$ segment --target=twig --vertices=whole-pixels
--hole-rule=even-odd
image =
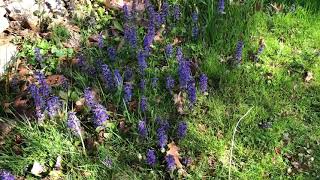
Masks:
[[[229,172],[228,179],[230,180],[231,178],[231,166],[232,162],[233,150],[235,142],[235,136],[237,129],[237,128],[242,120],[246,117],[253,108],[252,106],[239,120],[236,125],[233,132],[232,141],[230,150],[229,165]]]

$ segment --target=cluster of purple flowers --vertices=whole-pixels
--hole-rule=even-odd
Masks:
[[[105,83],[107,88],[110,90],[112,90],[115,86],[114,76],[112,72],[109,68],[108,65],[104,64],[103,64],[101,68],[102,69],[102,73],[103,79]]]
[[[97,102],[94,96],[94,95],[93,91],[89,88],[86,88],[84,91],[84,95],[85,101],[87,105],[91,110],[93,114],[93,125],[94,123],[95,127],[99,127],[103,126],[105,122],[109,119],[109,116],[105,107]]]
[[[166,89],[169,90],[169,91],[172,95],[172,91],[174,87],[175,83],[175,80],[171,77],[173,76],[168,76],[166,79]]]
[[[102,164],[106,166],[107,168],[111,168],[113,163],[112,159],[108,157],[106,157],[102,162]]]
[[[173,11],[173,16],[175,21],[179,21],[181,17],[181,13],[180,8],[178,5],[175,5]]]
[[[138,131],[139,135],[143,138],[146,138],[148,133],[148,131],[146,125],[146,121],[144,120],[140,121],[139,122],[138,127]]]
[[[60,100],[58,97],[54,96],[50,96],[51,92],[51,88],[50,87],[47,83],[45,77],[41,72],[37,72],[36,74],[37,84],[32,84],[28,87],[28,91],[29,91],[34,102],[36,116],[39,122],[43,121],[45,117],[45,112],[47,112],[50,117],[51,118],[55,117],[60,109],[61,107]]]
[[[151,166],[154,166],[156,163],[156,155],[154,150],[149,149],[147,152],[146,159],[147,164]]]
[[[125,24],[124,29],[124,36],[125,40],[129,43],[132,48],[136,48],[137,46],[137,36],[136,27],[133,25]]]
[[[193,12],[192,15],[192,21],[193,25],[192,30],[192,36],[195,40],[197,38],[199,33],[198,20],[198,14],[197,12]]]
[[[178,62],[184,59],[182,49],[183,48],[179,47],[177,48],[176,57]]]
[[[3,180],[15,180],[14,174],[13,176],[9,171],[5,170],[0,170],[0,179]]]
[[[117,53],[115,48],[113,47],[109,47],[108,50],[108,55],[111,61],[114,62],[116,59],[116,55]]]
[[[200,77],[199,84],[200,82],[200,90],[203,94],[204,93],[207,91],[208,85],[208,78],[205,74],[201,74]]]
[[[154,22],[151,21],[149,22],[148,31],[145,37],[144,36],[143,44],[144,50],[149,53],[150,51],[151,46],[153,42],[155,35],[155,29]]]
[[[92,110],[93,114],[94,121],[93,122],[95,126],[95,127],[99,127],[103,126],[105,122],[109,119],[109,116],[106,109],[103,105],[99,104],[96,104],[93,108]]]
[[[219,0],[218,7],[218,12],[221,14],[225,14],[225,10],[224,12],[225,8],[225,4],[224,0]]]
[[[127,67],[124,73],[124,81],[126,82],[130,82],[131,81],[133,77],[133,73],[131,68]]]
[[[193,106],[196,102],[196,97],[197,99],[196,93],[196,89],[194,80],[190,80],[188,84],[187,91],[189,101],[191,106]]]
[[[140,108],[141,112],[146,112],[147,110],[147,106],[148,106],[147,102],[147,98],[144,96],[143,95],[140,101]]]
[[[167,144],[168,143],[168,139],[167,132],[169,128],[169,123],[165,120],[161,120],[160,118],[156,118],[158,119],[156,120],[159,127],[158,127],[157,131],[158,143],[159,147],[163,150]]]
[[[161,12],[160,17],[161,15],[161,24],[164,24],[166,21],[166,19],[169,13],[169,3],[166,1],[164,1],[161,8]]]
[[[179,78],[180,88],[183,89],[187,88],[187,86],[192,77],[190,65],[190,62],[186,60],[183,60],[183,59],[178,62],[179,64],[178,70]]]
[[[166,46],[165,49],[165,53],[166,57],[170,58],[172,56],[173,52],[173,46],[170,44]]]
[[[167,164],[167,167],[169,171],[172,171],[176,168],[174,156],[170,154],[168,155],[167,155],[165,159]]]
[[[52,118],[56,116],[61,107],[60,98],[56,96],[51,96],[53,97],[49,97],[47,101],[47,108],[49,116]]]
[[[178,125],[177,132],[177,136],[179,139],[183,139],[186,135],[187,131],[187,126],[186,122],[180,122]]]
[[[241,39],[237,44],[236,48],[235,57],[235,59],[239,62],[237,63],[241,63],[243,50],[244,44],[244,43]]]
[[[145,91],[146,87],[146,80],[145,79],[141,79],[139,85],[140,88],[142,92]]]
[[[81,126],[80,121],[76,115],[76,113],[74,112],[69,112],[68,115],[67,126],[74,134],[74,135],[78,136],[81,135]]]
[[[114,77],[115,83],[117,87],[121,87],[123,83],[123,80],[122,75],[121,75],[119,70],[117,69],[115,69],[114,72]]]
[[[133,88],[131,83],[125,83],[124,88],[124,99],[126,103],[130,102],[132,98],[132,90]]]
[[[259,46],[256,54],[255,55],[254,60],[257,62],[259,59],[259,55],[262,54],[263,50],[264,52],[265,46],[265,42],[264,44],[263,39],[260,39],[259,44]]]
[[[102,49],[104,46],[103,37],[101,33],[98,35],[98,45],[99,49]]]
[[[145,53],[141,50],[139,50],[137,54],[138,63],[140,72],[143,76],[145,71],[145,70],[147,67],[146,57]]]
[[[124,37],[125,39],[129,44],[132,48],[136,48],[137,44],[137,36],[136,27],[133,21],[132,23],[133,18],[134,19],[132,15],[133,13],[129,11],[128,7],[129,6],[125,5],[123,7],[125,23],[124,28]]]
[[[81,54],[79,56],[78,54],[77,61],[77,67],[82,71],[88,74],[89,75],[93,76],[94,75],[97,73],[95,67],[89,65],[86,61],[85,57]]]

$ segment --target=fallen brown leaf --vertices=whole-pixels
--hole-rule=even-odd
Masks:
[[[172,155],[174,157],[175,163],[178,169],[182,169],[183,167],[182,163],[180,161],[180,156],[179,151],[181,149],[177,146],[176,146],[174,142],[170,142],[172,143],[168,144],[169,150],[167,151],[167,155]]]
[[[51,75],[47,77],[46,80],[47,84],[51,86],[57,86],[61,85],[65,82],[66,78],[62,75]]]

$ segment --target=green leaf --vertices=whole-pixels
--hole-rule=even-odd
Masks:
[[[118,21],[113,21],[113,25],[117,30],[122,31],[123,31],[123,28]]]

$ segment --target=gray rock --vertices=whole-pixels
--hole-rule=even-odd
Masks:
[[[9,27],[9,23],[7,19],[4,17],[0,17],[0,33],[1,33]]]
[[[15,45],[11,43],[7,43],[9,44],[0,45],[0,75],[5,72],[6,67],[9,63],[14,57],[16,55],[17,49]]]

